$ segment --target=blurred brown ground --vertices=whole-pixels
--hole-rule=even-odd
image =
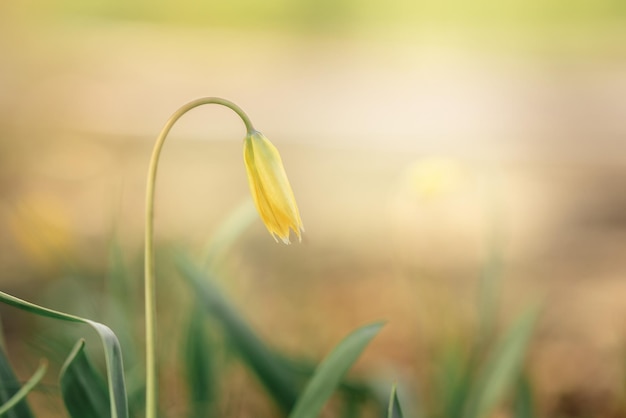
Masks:
[[[287,38],[276,33],[170,28],[148,25],[73,22],[69,25],[32,26],[8,25],[2,29],[0,83],[0,285],[20,293],[60,274],[67,259],[89,260],[94,265],[104,264],[107,246],[114,230],[128,253],[137,253],[142,244],[145,173],[154,137],[169,115],[184,102],[206,94],[226,97],[244,107],[257,127],[279,147],[299,203],[306,231],[302,245],[276,246],[258,220],[229,255],[233,297],[265,336],[271,333],[274,346],[317,359],[353,327],[381,318],[390,321],[362,360],[373,368],[389,368],[410,380],[427,375],[431,345],[453,334],[455,325],[471,327],[475,316],[477,278],[488,255],[491,230],[499,232],[496,244],[504,256],[502,324],[538,299],[546,304],[531,356],[531,369],[546,410],[576,393],[596,407],[623,390],[626,278],[626,59],[623,32],[615,29],[586,46],[584,36],[561,35],[539,46],[528,40],[510,44],[480,33],[473,37],[426,32],[415,40],[397,35]],[[185,116],[174,129],[164,151],[159,174],[157,202],[157,235],[199,250],[222,219],[248,195],[241,155],[242,125],[227,109],[204,107]]]

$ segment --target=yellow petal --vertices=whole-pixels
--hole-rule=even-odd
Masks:
[[[278,151],[271,142],[260,133],[255,131],[247,135],[244,144],[244,159],[251,192],[256,206],[261,218],[269,231],[274,237],[279,237],[284,243],[289,243],[290,228],[294,231],[300,240],[303,228],[296,202]]]

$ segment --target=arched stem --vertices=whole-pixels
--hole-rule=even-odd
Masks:
[[[148,171],[146,191],[145,222],[145,255],[144,259],[145,301],[146,363],[146,418],[157,418],[158,394],[157,379],[156,342],[156,298],[154,264],[154,200],[156,176],[159,159],[163,144],[169,132],[178,119],[192,109],[205,104],[217,104],[225,106],[236,112],[244,122],[247,132],[252,133],[254,129],[248,117],[243,110],[233,103],[227,100],[215,97],[206,97],[189,102],[178,109],[169,119],[161,131],[156,141],[151,158]]]

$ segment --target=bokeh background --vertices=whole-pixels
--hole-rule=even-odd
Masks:
[[[540,409],[545,416],[608,416],[624,393],[626,318],[626,21],[626,3],[618,0],[432,1],[263,1],[56,1],[3,2],[0,11],[0,285],[7,292],[63,310],[99,307],[107,290],[112,247],[119,247],[135,286],[140,288],[145,176],[154,139],[170,114],[187,101],[203,96],[220,96],[235,101],[279,148],[298,201],[306,230],[302,243],[286,247],[274,243],[259,219],[251,224],[223,258],[226,292],[269,344],[285,352],[320,359],[345,333],[359,325],[380,319],[389,321],[356,368],[363,372],[394,377],[417,389],[433,370],[432,353],[450,338],[461,341],[475,326],[480,306],[477,289],[480,277],[492,259],[499,267],[497,323],[506,324],[533,302],[542,301],[543,310],[528,361]],[[156,230],[159,243],[183,246],[192,254],[201,254],[215,231],[235,210],[251,213],[241,151],[244,128],[232,111],[211,105],[189,113],[175,126],[164,149],[157,185]],[[31,370],[46,346],[35,333],[52,325],[4,307],[0,310],[12,358],[18,370]],[[233,370],[224,411],[243,417],[247,407],[266,417],[276,413],[258,393],[263,391],[245,371]],[[160,304],[162,322],[175,321],[181,308]],[[176,412],[178,393],[172,390],[165,404]],[[41,403],[49,406],[55,390],[52,382]],[[77,289],[92,288],[89,298]],[[175,376],[164,384],[176,388]],[[178,291],[186,285],[167,282]]]

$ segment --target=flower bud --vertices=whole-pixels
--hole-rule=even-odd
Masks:
[[[290,228],[294,231],[300,241],[302,232],[304,231],[293,193],[283,166],[281,158],[277,149],[264,135],[257,131],[252,131],[247,134],[244,144],[244,159],[251,192],[254,201],[260,216],[269,231],[275,239],[280,238],[285,244],[289,244]]]

